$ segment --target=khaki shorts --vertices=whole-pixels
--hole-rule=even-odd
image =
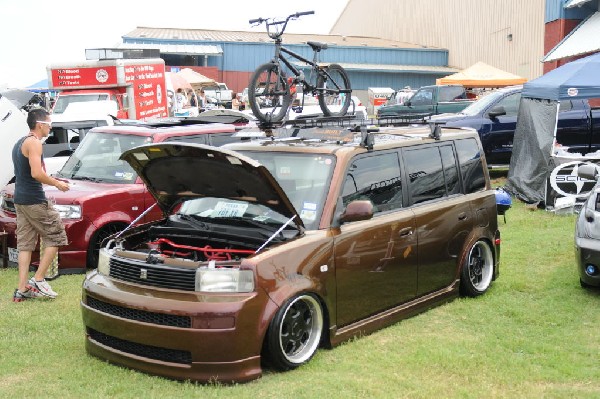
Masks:
[[[56,247],[68,244],[66,232],[58,211],[54,209],[51,203],[46,202],[41,204],[29,205],[23,205],[15,204],[17,216],[17,249],[25,251],[34,251],[36,247],[38,239],[38,235],[42,238],[45,247]]]

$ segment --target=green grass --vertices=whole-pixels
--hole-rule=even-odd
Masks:
[[[579,285],[573,249],[574,216],[557,216],[541,210],[531,210],[516,201],[507,215],[507,225],[499,218],[502,235],[501,275],[485,295],[476,299],[462,298],[331,350],[320,350],[310,363],[294,371],[281,373],[267,371],[260,380],[235,386],[205,385],[173,381],[114,366],[86,355],[79,303],[83,275],[62,276],[51,284],[60,295],[55,301],[38,300],[14,304],[9,301],[17,279],[16,269],[0,270],[0,397],[99,398],[174,398],[191,397],[214,398],[574,398],[600,398],[600,290],[583,290]]]

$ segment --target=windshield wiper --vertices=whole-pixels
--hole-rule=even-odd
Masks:
[[[210,230],[208,224],[198,219],[201,217],[197,216],[183,213],[177,213],[176,215],[181,219],[186,221],[195,226],[203,230]]]
[[[70,178],[74,180],[78,180],[91,181],[97,183],[101,182],[104,180],[102,179],[85,176],[78,176],[72,175]]]

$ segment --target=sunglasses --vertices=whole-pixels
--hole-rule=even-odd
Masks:
[[[37,121],[37,123],[45,124],[49,126],[50,128],[52,125],[52,123],[51,122],[43,121]]]

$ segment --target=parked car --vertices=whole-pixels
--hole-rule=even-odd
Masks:
[[[444,114],[431,117],[430,121],[449,127],[469,127],[478,130],[489,166],[508,166],[512,153],[513,141],[521,95],[522,86],[513,86],[499,89],[483,97],[470,105],[458,114]],[[557,141],[570,152],[576,152],[584,154],[600,150],[600,132],[595,132],[600,124],[600,110],[591,109],[587,100],[572,100],[560,102],[557,132]]]
[[[575,231],[575,252],[578,272],[581,286],[585,288],[594,287],[600,287],[600,186],[597,182],[584,204],[577,219]],[[597,164],[588,164],[579,166],[578,173],[578,177],[590,180],[597,181],[600,175]]]
[[[201,145],[167,143],[149,144],[127,150],[121,157],[141,177],[165,214],[165,219],[140,226],[108,239],[100,252],[97,269],[85,277],[81,302],[88,353],[110,362],[157,375],[183,380],[239,382],[260,377],[263,363],[277,370],[294,369],[309,361],[320,346],[329,347],[376,330],[456,297],[460,293],[473,297],[485,293],[499,273],[500,241],[495,197],[477,134],[471,130],[443,129],[440,139],[431,138],[428,128],[382,128],[379,133],[362,134],[326,127],[300,128],[293,140],[275,137],[216,148]]]
[[[468,99],[466,91],[464,87],[460,85],[435,85],[431,86],[423,86],[408,100],[401,104],[397,103],[393,104],[389,102],[377,109],[377,118],[424,116],[435,115],[445,113],[453,113],[461,111],[473,102],[473,100]]]
[[[166,141],[175,143],[192,142],[218,146],[240,139],[232,137],[236,131],[249,124],[249,116],[229,110],[205,112],[196,119],[173,119],[142,124],[105,126],[94,128],[87,133],[84,139],[56,176],[69,182],[71,190],[62,192],[51,186],[44,186],[45,196],[55,201],[55,208],[60,212],[70,243],[58,250],[59,272],[63,274],[84,272],[86,268],[96,265],[98,250],[103,239],[129,225],[147,209],[156,202],[129,164],[119,159],[122,152],[139,145]],[[16,217],[14,203],[14,184],[9,184],[0,193],[0,230],[8,232],[8,254],[10,262],[16,262],[18,254],[16,247]],[[139,222],[146,222],[162,217],[161,211],[156,207],[142,216]]]

